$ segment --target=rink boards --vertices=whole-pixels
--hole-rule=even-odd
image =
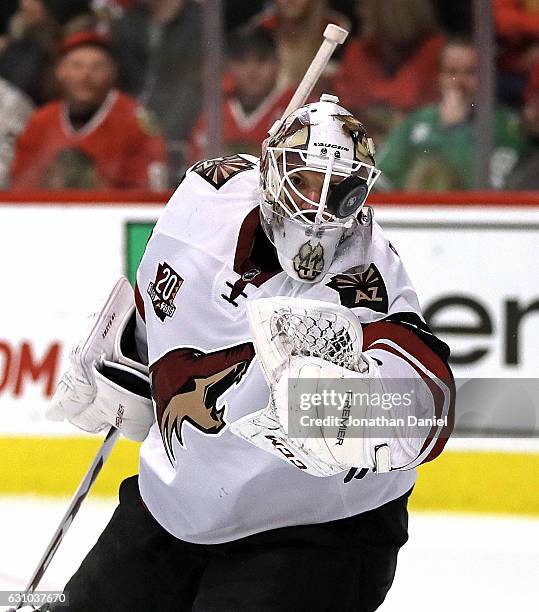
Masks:
[[[71,201],[48,203],[27,200],[0,204],[4,233],[0,246],[3,299],[0,304],[0,449],[3,459],[0,469],[0,492],[39,492],[64,495],[72,492],[98,444],[94,438],[76,436],[70,425],[46,422],[42,413],[66,362],[68,347],[89,314],[121,273],[132,278],[148,235],[162,205],[141,196],[126,204],[114,198],[98,202]],[[427,199],[375,206],[377,216],[404,261],[434,330],[451,345],[457,363],[453,365],[456,377],[477,378],[535,378],[539,363],[539,289],[535,274],[539,240],[539,204],[523,198],[508,205],[500,197],[467,203],[462,197],[432,206]],[[478,445],[460,442],[432,465],[424,466],[413,500],[417,508],[509,512],[538,514],[538,455],[533,444],[521,446],[502,440],[499,445],[491,442],[488,450],[473,450]],[[95,488],[103,495],[112,494],[122,476],[136,471],[137,446],[122,440]],[[500,438],[509,432],[500,430]]]

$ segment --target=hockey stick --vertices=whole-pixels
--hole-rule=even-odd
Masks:
[[[284,112],[281,118],[277,120],[269,130],[269,135],[272,136],[276,133],[285,118],[292,112],[303,105],[328,63],[333,53],[337,46],[345,41],[348,35],[348,31],[334,24],[328,24],[324,32],[324,40],[321,45]]]
[[[93,484],[110,454],[119,435],[119,430],[114,427],[111,427],[86,473],[73,496],[66,512],[59,524],[42,557],[31,577],[23,594],[26,595],[35,591],[70,526],[79,510],[82,503],[88,494]],[[23,604],[22,601],[14,610],[18,610]]]

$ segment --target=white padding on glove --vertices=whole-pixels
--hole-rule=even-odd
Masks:
[[[384,352],[383,375],[378,361],[362,351],[363,347],[361,324],[355,315],[341,305],[299,298],[279,297],[254,300],[248,303],[249,324],[256,352],[272,394],[268,406],[231,424],[230,429],[237,436],[312,475],[329,476],[353,467],[371,469],[378,473],[413,467],[424,446],[429,429],[421,429],[406,420],[409,414],[427,418],[435,413],[432,393],[415,371],[398,357]],[[337,394],[339,408],[335,405],[332,394]],[[307,401],[316,395],[324,401]],[[303,395],[308,406],[303,406]]]
[[[299,405],[293,403],[289,397],[289,384],[293,393],[293,386],[308,379],[309,394],[324,397],[324,393],[330,393],[335,387],[335,381],[353,381],[354,391],[370,395],[384,393],[378,365],[373,360],[362,354],[361,372],[349,370],[319,358],[292,357],[286,373],[280,378],[273,392],[273,399],[280,422],[286,423],[293,419],[295,423],[300,425],[295,432],[297,442],[309,452],[315,454],[326,463],[345,471],[351,467],[375,468],[375,457],[367,427],[354,427],[354,436],[337,437],[338,428],[312,425],[301,427],[301,418],[306,415]],[[323,422],[325,418],[342,414],[343,410],[337,411],[335,406],[326,407],[322,404],[310,411],[309,415]],[[350,409],[350,417],[368,419],[371,413],[367,406],[359,406],[351,404]],[[287,434],[292,434],[287,426]]]
[[[133,291],[127,279],[122,277],[116,284],[102,309],[92,320],[91,328],[78,345],[72,349],[70,356],[71,367],[64,373],[46,412],[47,418],[58,421],[66,419],[79,428],[89,432],[96,433],[107,427],[114,426],[130,439],[140,441],[146,437],[154,419],[147,366],[125,355],[122,349],[126,335],[133,333],[132,320],[134,313]]]
[[[383,465],[376,449],[378,442],[369,437],[366,427],[363,433],[354,427],[354,436],[337,437],[338,427],[315,426],[309,423],[302,429],[301,418],[307,416],[301,408],[289,400],[289,390],[293,393],[295,385],[302,384],[301,391],[305,392],[305,383],[307,378],[309,393],[323,395],[325,391],[330,392],[335,386],[335,380],[354,380],[354,391],[369,394],[384,393],[377,362],[362,354],[362,372],[352,371],[319,358],[311,357],[291,357],[287,368],[283,370],[277,382],[272,386],[270,402],[266,408],[230,424],[232,432],[262,449],[267,451],[312,475],[319,476],[329,476],[356,467],[377,468],[377,471],[390,471],[384,461]],[[356,418],[369,418],[369,408],[351,404],[350,416]],[[336,412],[334,407],[325,412],[322,404],[313,412],[309,411],[308,416],[323,420]],[[293,419],[295,424],[294,431],[290,431],[290,424]]]
[[[100,366],[101,372],[94,366],[92,382],[77,378],[72,369],[67,371],[62,378],[47,414],[48,418],[55,420],[67,420],[82,430],[92,433],[96,433],[112,425],[121,431],[127,438],[137,441],[145,440],[154,419],[151,399],[139,393],[149,393],[149,386],[147,377],[131,368],[105,360]]]
[[[293,439],[288,437],[276,414],[272,402],[268,407],[233,422],[230,426],[230,431],[237,436],[265,451],[289,463],[293,466],[311,475],[322,477],[337,474],[343,471],[340,467],[327,463]]]

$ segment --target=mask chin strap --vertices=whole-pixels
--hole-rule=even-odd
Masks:
[[[318,209],[315,217],[314,228],[315,233],[319,229],[320,225],[324,220],[323,213],[324,211],[330,184],[331,177],[333,172],[333,168],[335,161],[335,157],[333,153],[329,158],[329,162],[326,170],[323,184],[320,197]]]

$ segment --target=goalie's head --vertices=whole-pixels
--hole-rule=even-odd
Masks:
[[[374,167],[374,146],[360,121],[338,104],[338,98],[324,94],[319,102],[305,105],[289,115],[274,135],[265,142],[261,160],[261,217],[264,230],[276,248],[281,265],[287,274],[297,280],[311,283],[321,281],[327,273],[337,273],[362,264],[361,255],[365,218],[370,215],[361,215],[362,207],[380,172]]]

